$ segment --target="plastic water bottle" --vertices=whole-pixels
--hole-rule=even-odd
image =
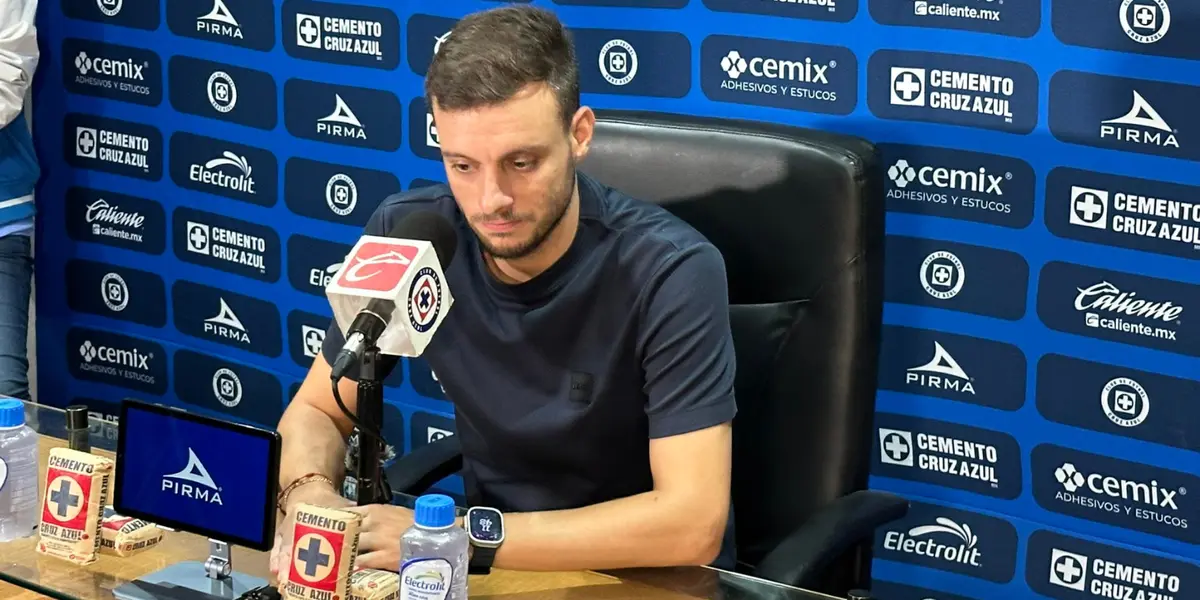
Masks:
[[[0,543],[31,536],[36,530],[39,521],[38,468],[38,434],[25,424],[24,407],[22,402],[12,399],[0,400]]]
[[[414,524],[401,537],[400,600],[466,600],[469,538],[464,528],[455,525],[456,514],[453,500],[449,496],[438,494],[428,494],[418,498],[415,505]]]

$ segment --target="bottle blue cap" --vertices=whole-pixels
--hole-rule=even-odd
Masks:
[[[25,425],[25,416],[24,405],[21,401],[14,399],[5,399],[0,401],[0,428],[6,428],[19,427]]]
[[[427,494],[419,497],[415,502],[414,521],[416,525],[429,528],[444,528],[454,524],[456,516],[454,501],[448,496],[441,494]]]

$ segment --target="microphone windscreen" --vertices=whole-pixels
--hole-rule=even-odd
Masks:
[[[426,210],[419,210],[408,214],[398,221],[388,233],[387,237],[404,239],[429,241],[433,247],[443,270],[448,268],[457,248],[457,233],[453,225],[444,217],[438,213]]]

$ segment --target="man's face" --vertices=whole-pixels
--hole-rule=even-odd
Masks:
[[[583,147],[562,123],[559,108],[551,88],[544,84],[532,84],[502,104],[460,111],[442,111],[434,104],[432,109],[449,184],[460,208],[486,251],[498,259],[517,259],[533,253],[557,226],[569,207],[574,191],[576,163]]]

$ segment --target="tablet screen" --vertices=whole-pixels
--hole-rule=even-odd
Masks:
[[[126,401],[123,405],[119,425],[114,507],[119,514],[143,519],[169,527],[260,550],[270,550],[274,527],[274,498],[277,481],[279,442],[276,432],[155,405]]]

